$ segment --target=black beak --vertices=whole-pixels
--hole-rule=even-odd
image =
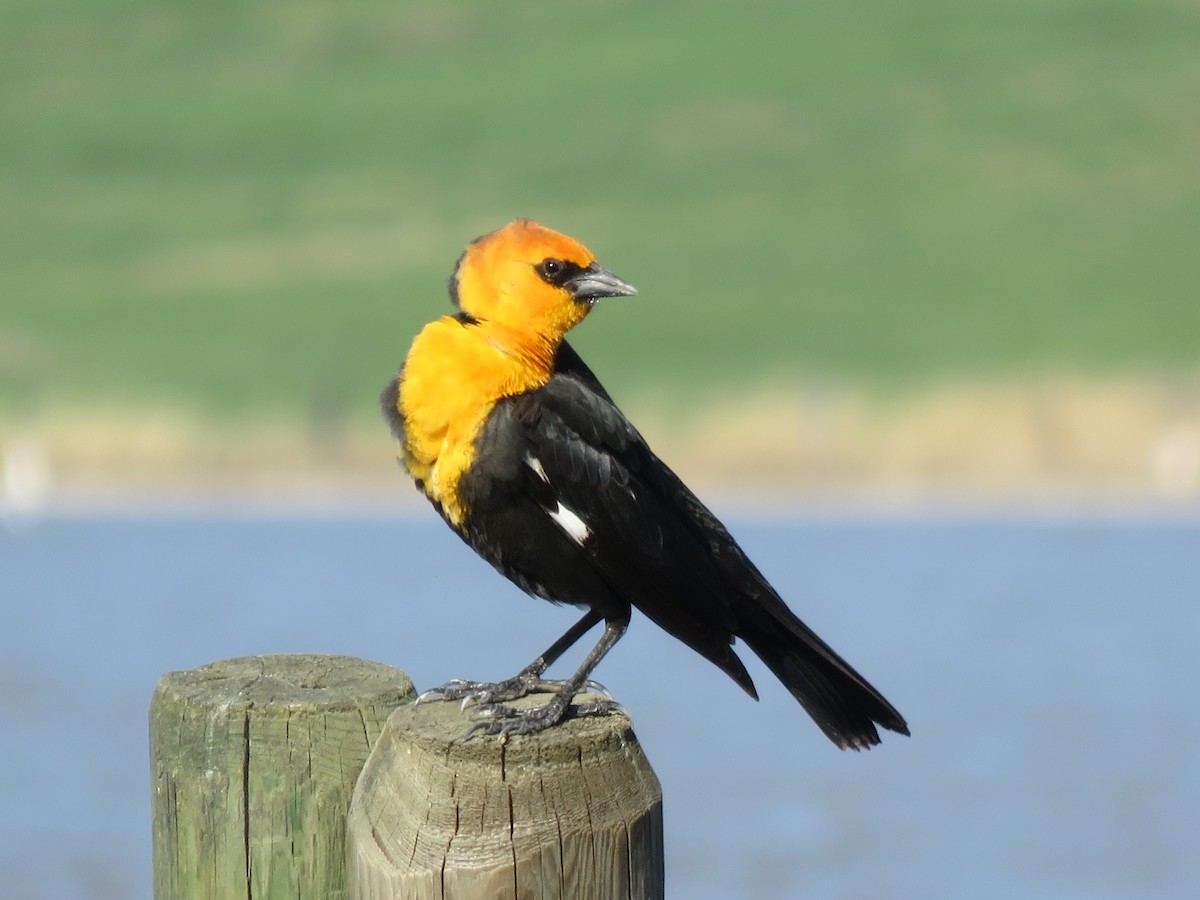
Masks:
[[[575,299],[584,302],[592,302],[602,297],[631,296],[638,294],[636,288],[616,275],[595,263],[591,265],[566,281],[563,285],[570,291]]]

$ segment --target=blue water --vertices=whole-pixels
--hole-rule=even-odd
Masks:
[[[884,691],[910,721],[913,738],[890,737],[872,753],[838,753],[757,661],[746,658],[764,700],[756,705],[717,670],[639,618],[598,675],[632,712],[639,737],[664,786],[669,896],[677,898],[781,897],[866,898],[1195,898],[1200,885],[1200,522],[1139,519],[882,517],[826,515],[730,523],[754,559],[808,622]],[[146,709],[159,674],[244,654],[309,651],[357,655],[398,665],[424,688],[456,676],[495,678],[511,674],[573,622],[576,613],[527,598],[478,561],[430,514],[415,516],[206,516],[57,517],[0,530],[0,896],[6,900],[148,898],[151,892]]]

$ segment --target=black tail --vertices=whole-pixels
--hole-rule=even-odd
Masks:
[[[802,622],[776,597],[759,603],[738,634],[778,678],[831,740],[842,749],[866,749],[881,742],[876,725],[904,735],[909,735],[908,726],[896,709],[873,687]]]

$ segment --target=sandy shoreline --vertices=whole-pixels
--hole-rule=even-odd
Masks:
[[[802,490],[731,489],[727,486],[692,481],[696,493],[723,518],[912,518],[1139,519],[1200,521],[1200,498],[1180,498],[1127,490],[1086,491],[1058,489],[992,491],[920,488],[880,485]],[[427,503],[400,474],[384,482],[332,477],[294,484],[176,483],[157,485],[116,481],[59,483],[33,503],[0,502],[0,522],[59,518],[224,516],[233,517],[362,517],[433,516]]]
[[[647,400],[627,407],[652,446],[709,504],[720,510],[850,512],[886,514],[998,512],[1197,515],[1200,510],[1200,392],[1192,382],[1120,381],[1097,383],[1056,379],[1022,385],[958,384],[884,396],[846,388],[807,385],[720,396],[697,408]],[[140,511],[195,511],[404,513],[425,506],[397,468],[388,429],[372,418],[334,423],[253,420],[219,423],[170,411],[127,410],[97,414],[63,410],[21,422],[0,420],[0,512],[94,513]]]

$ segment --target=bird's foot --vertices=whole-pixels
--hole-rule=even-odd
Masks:
[[[525,670],[513,677],[500,682],[493,683],[454,679],[440,686],[424,692],[415,699],[417,703],[432,701],[459,701],[462,707],[479,706],[483,712],[509,701],[519,699],[533,693],[559,693],[568,682],[561,680],[542,679],[537,671]],[[607,701],[613,701],[612,693],[600,683],[588,680],[582,689],[603,697]]]
[[[476,715],[483,720],[477,722],[467,731],[466,739],[480,734],[498,736],[503,744],[512,735],[525,735],[537,733],[568,719],[602,716],[625,710],[604,690],[605,699],[571,705],[569,696],[560,692],[548,703],[542,706],[523,709],[498,703],[487,704],[478,707]],[[588,693],[600,693],[586,687]]]

